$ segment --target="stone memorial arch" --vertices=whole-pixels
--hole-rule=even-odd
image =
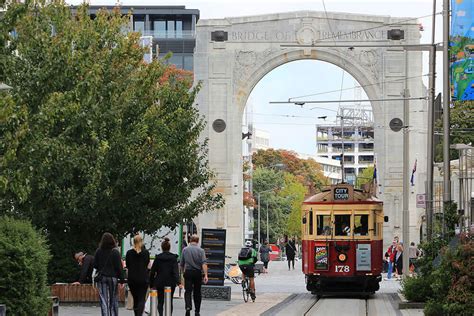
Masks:
[[[233,257],[243,242],[243,226],[242,133],[242,116],[249,95],[254,87],[268,72],[285,63],[298,60],[311,59],[332,63],[350,73],[363,87],[369,98],[373,100],[402,98],[406,78],[411,97],[423,97],[428,94],[422,82],[422,56],[420,52],[407,52],[401,47],[359,47],[363,45],[419,44],[420,30],[416,20],[383,16],[304,11],[298,12],[206,20],[199,20],[196,31],[196,47],[194,57],[195,79],[203,84],[196,102],[201,114],[205,116],[208,124],[202,136],[209,138],[209,166],[217,173],[218,191],[224,195],[226,202],[224,209],[200,215],[196,222],[199,228],[227,228],[227,253]],[[394,234],[401,235],[402,211],[402,160],[403,132],[394,132],[389,127],[390,119],[403,117],[403,100],[371,102],[375,124],[375,151],[377,158],[379,196],[384,202],[386,214],[391,219],[384,227],[386,241]],[[415,197],[417,193],[424,193],[424,184],[426,165],[426,131],[427,101],[415,100],[409,103],[410,115],[409,127],[410,139],[410,170],[416,158],[418,162],[415,183],[410,192],[410,240],[418,240],[423,209],[416,208]],[[404,39],[397,41],[387,40],[387,31],[393,29],[404,30]],[[318,91],[317,81],[325,79],[319,74],[315,74],[314,91]],[[408,73],[405,73],[405,59],[408,55]],[[314,45],[314,47],[303,47],[297,45]],[[314,143],[314,138],[307,141]],[[344,47],[328,47],[338,45]]]

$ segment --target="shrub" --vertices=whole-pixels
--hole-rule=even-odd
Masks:
[[[424,311],[424,315],[427,316],[445,316],[445,314],[443,310],[443,305],[441,302],[431,299],[425,304]]]
[[[431,286],[430,287],[431,279],[428,277],[412,277],[403,279],[402,284],[402,292],[406,299],[410,301],[417,302],[426,302],[431,296],[432,298],[433,292]]]
[[[20,316],[27,315],[46,315],[51,305],[49,298],[49,290],[47,286],[47,267],[50,257],[48,249],[43,236],[35,230],[29,222],[20,220],[16,220],[8,217],[0,217],[0,302],[7,305],[7,314]]]

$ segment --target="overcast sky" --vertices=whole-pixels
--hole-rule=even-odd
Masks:
[[[320,123],[317,116],[329,116],[326,122],[334,118],[337,104],[325,105],[320,106],[329,110],[316,109],[311,110],[289,105],[269,105],[269,101],[282,100],[297,96],[313,94],[335,90],[352,88],[358,84],[348,73],[342,74],[342,70],[334,65],[318,61],[305,60],[289,63],[274,69],[259,82],[252,92],[248,102],[253,104],[253,120],[257,128],[270,132],[270,143],[273,147],[290,149],[300,153],[315,154],[315,124]],[[323,0],[171,0],[167,1],[159,0],[121,1],[121,5],[184,5],[189,9],[200,9],[200,19],[221,18],[305,10],[324,11]],[[344,12],[364,14],[387,15],[397,17],[417,17],[424,28],[421,41],[428,44],[431,40],[431,19],[433,0],[325,0],[324,3],[328,12]],[[349,89],[341,93],[334,93],[322,95],[326,100],[331,99],[337,100],[354,98],[354,90]],[[442,15],[438,15],[436,25],[436,42],[442,41]],[[114,5],[116,1],[98,0],[89,2],[93,5]],[[442,12],[442,0],[437,0],[437,12]],[[437,90],[441,91],[441,76],[437,78]],[[441,74],[442,59],[438,59],[438,74]],[[424,73],[427,73],[427,55],[424,64]],[[83,1],[70,1],[71,4],[78,4]],[[364,100],[367,96],[362,92],[361,96]]]

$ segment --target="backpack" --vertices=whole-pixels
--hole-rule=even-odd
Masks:
[[[238,255],[238,260],[247,260],[251,258],[252,258],[252,249],[250,248],[244,247],[246,248],[241,248],[241,249]]]

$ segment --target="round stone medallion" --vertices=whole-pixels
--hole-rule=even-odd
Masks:
[[[224,120],[220,119],[216,119],[213,123],[212,126],[215,132],[219,133],[223,132],[226,128],[226,124]]]

